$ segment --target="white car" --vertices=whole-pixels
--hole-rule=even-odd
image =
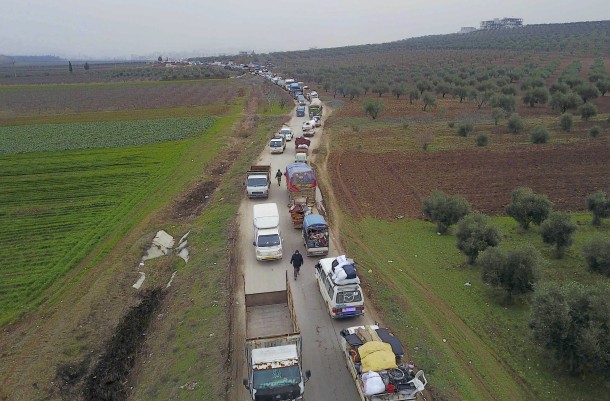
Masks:
[[[314,128],[315,126],[311,121],[307,121],[302,124],[302,130],[304,131],[308,131]]]
[[[291,141],[293,137],[293,134],[291,128],[287,127],[284,127],[280,130],[279,135],[283,137],[284,137],[286,141]]]

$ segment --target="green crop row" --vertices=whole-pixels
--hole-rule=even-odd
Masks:
[[[0,161],[0,204],[4,206],[0,210],[0,244],[0,258],[3,262],[0,268],[0,325],[12,321],[30,306],[46,288],[85,258],[95,244],[108,236],[125,217],[144,199],[153,195],[160,190],[159,183],[170,178],[182,153],[190,140],[133,147],[5,155]],[[156,123],[151,121],[143,126],[160,128],[148,136],[156,141],[163,137],[163,131],[178,125],[181,129],[172,129],[178,132],[199,132],[213,122],[214,118],[164,119]],[[113,124],[98,124],[104,127],[100,141],[112,142],[116,147],[121,141],[120,135],[110,135]],[[146,135],[141,133],[139,140],[146,141]],[[42,146],[41,141],[36,141],[35,148]],[[73,145],[83,147],[84,141]],[[80,124],[93,126],[97,124]],[[133,127],[137,124],[126,124]]]
[[[197,134],[209,128],[215,121],[215,117],[204,117],[174,118],[140,120],[90,122],[55,124],[20,125],[0,127],[0,154],[7,154],[102,148],[112,148],[152,144],[183,139]],[[66,165],[61,168],[74,169],[73,165]],[[89,160],[90,163],[97,164],[98,160]]]

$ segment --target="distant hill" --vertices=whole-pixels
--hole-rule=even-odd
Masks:
[[[40,56],[16,55],[0,55],[0,64],[8,64],[17,63],[22,65],[27,64],[42,64],[63,63],[66,61],[60,57],[48,55]]]
[[[223,59],[246,63],[251,62],[269,62],[275,65],[286,66],[301,62],[315,60],[324,64],[326,59],[334,63],[339,59],[357,60],[363,64],[374,62],[376,56],[385,55],[396,56],[419,50],[481,50],[506,51],[560,52],[580,56],[598,55],[604,57],[610,57],[610,21],[595,21],[570,23],[527,25],[520,28],[493,30],[478,30],[465,34],[457,34],[435,35],[404,39],[386,43],[349,46],[334,48],[315,49],[243,56],[233,56],[198,59],[204,61]]]

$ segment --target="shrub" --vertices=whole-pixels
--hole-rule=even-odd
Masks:
[[[455,126],[455,122],[451,121],[449,121],[448,124],[449,128],[453,128]],[[610,120],[610,117],[609,118]]]
[[[565,113],[561,115],[560,119],[559,124],[561,128],[564,132],[570,132],[573,126],[573,118],[572,114],[568,113]]]
[[[384,106],[384,102],[378,99],[369,99],[364,103],[363,108],[366,114],[367,114],[374,120],[378,117],[379,113],[383,110]]]
[[[588,370],[608,373],[610,369],[610,341],[610,327],[607,322],[610,314],[610,295],[607,286],[585,286],[581,284],[572,282],[562,286],[552,283],[544,285],[537,291],[532,303],[532,311],[529,324],[535,341],[551,353],[555,360],[571,373],[581,373]]]
[[[550,134],[545,126],[538,126],[533,129],[533,130],[530,136],[530,139],[533,144],[543,144],[548,142],[550,138]]]
[[[457,240],[456,247],[466,255],[468,264],[474,264],[480,252],[490,247],[498,245],[501,240],[501,235],[498,229],[489,225],[487,216],[478,213],[465,216],[457,225],[456,234]]]
[[[457,130],[457,134],[462,137],[467,137],[474,129],[474,125],[470,122],[464,122],[459,125]]]
[[[507,125],[509,132],[516,134],[520,133],[524,128],[524,124],[522,119],[521,118],[518,114],[514,113],[508,118]]]
[[[489,142],[489,137],[485,134],[481,134],[476,137],[475,142],[476,146],[481,147],[487,146]]]
[[[502,108],[496,107],[495,106],[492,110],[492,119],[494,120],[494,124],[497,126],[500,119],[504,117],[505,116],[505,112]]]
[[[588,103],[584,103],[586,104],[582,104],[579,108],[579,111],[583,120],[587,121],[588,119],[597,115],[597,109],[594,104]]]
[[[573,244],[573,235],[577,228],[577,226],[570,220],[570,216],[566,213],[562,212],[552,212],[549,216],[541,225],[541,233],[544,244],[555,245],[557,258],[562,258],[565,250],[568,247]]]
[[[601,226],[602,218],[606,218],[610,216],[610,201],[604,191],[598,191],[589,195],[586,200],[586,205],[587,209],[591,212],[593,216],[592,221],[592,226]]]
[[[589,133],[590,137],[595,138],[600,135],[601,131],[601,129],[599,126],[595,126],[590,128]]]
[[[596,236],[583,246],[582,251],[584,257],[588,268],[590,271],[610,276],[610,238],[600,236]]]
[[[538,276],[537,271],[542,262],[542,258],[536,249],[530,246],[519,249],[502,250],[495,247],[487,249],[480,255],[478,263],[481,267],[482,280],[496,288],[505,292],[506,296],[506,302],[511,303],[513,296],[533,292],[536,281]]]
[[[429,197],[424,199],[422,203],[422,210],[426,217],[437,224],[437,233],[445,234],[450,226],[456,223],[470,212],[470,206],[464,197],[453,195],[455,196],[448,195],[441,191],[434,191]]]
[[[522,229],[527,230],[532,222],[538,226],[548,217],[552,210],[553,205],[546,196],[534,193],[530,188],[522,187],[512,191],[511,196],[511,202],[506,208],[507,214],[515,219],[519,224]]]

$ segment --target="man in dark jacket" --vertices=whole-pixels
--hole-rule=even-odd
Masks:
[[[278,182],[278,186],[282,185],[281,184],[282,175],[283,175],[281,171],[280,170],[279,168],[278,171],[276,173],[275,178],[276,178]]]
[[[300,254],[298,250],[296,250],[292,256],[290,262],[292,265],[294,269],[294,279],[296,280],[298,273],[299,275],[300,268],[303,263],[303,258],[301,254]]]

